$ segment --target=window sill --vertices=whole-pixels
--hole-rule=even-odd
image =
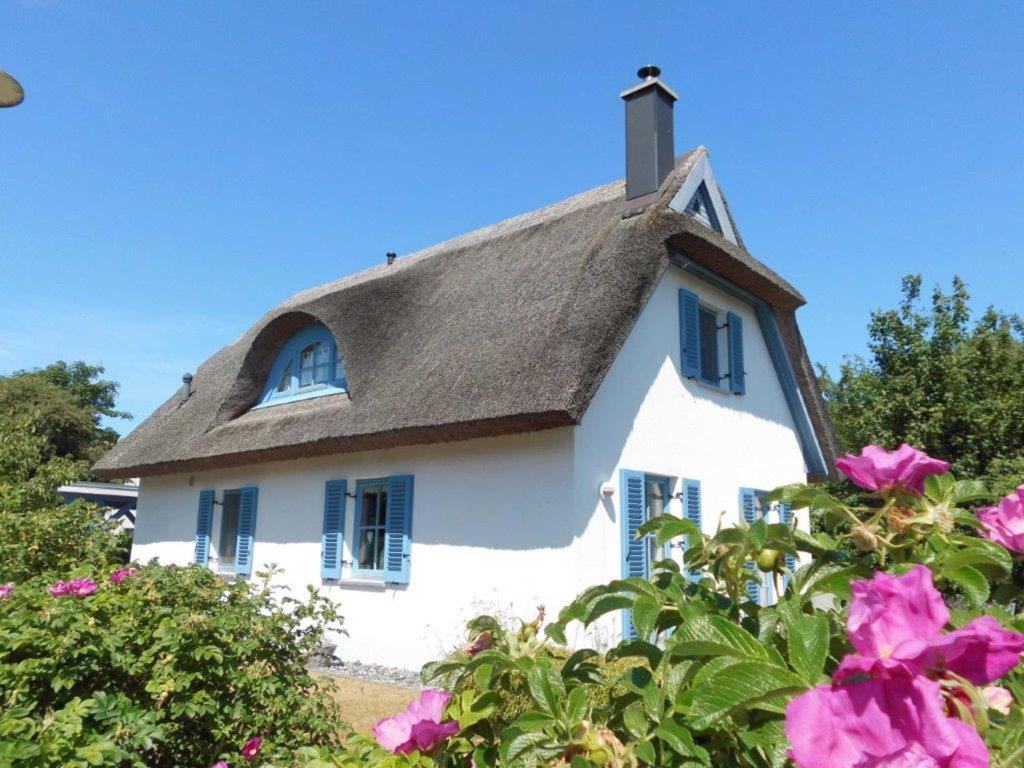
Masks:
[[[372,589],[383,590],[387,587],[387,583],[380,579],[360,577],[349,577],[340,579],[323,581],[325,585],[361,589]]]
[[[693,377],[687,376],[685,380],[695,383],[699,386],[710,391],[715,392],[720,394],[731,395],[731,391],[726,387],[697,377]]]

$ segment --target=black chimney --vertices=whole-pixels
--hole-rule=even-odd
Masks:
[[[673,117],[673,104],[679,97],[659,78],[660,68],[649,64],[636,72],[643,81],[619,94],[625,102],[626,130],[626,199],[630,200],[656,191],[674,166]]]

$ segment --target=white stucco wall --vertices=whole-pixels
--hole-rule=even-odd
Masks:
[[[739,518],[739,488],[771,489],[784,484],[806,481],[806,468],[792,419],[752,307],[673,265],[655,289],[575,433],[573,446],[574,490],[579,515],[590,520],[584,534],[586,542],[576,550],[583,582],[592,583],[619,576],[621,571],[620,470],[627,469],[671,478],[673,494],[682,490],[682,478],[700,480],[704,530],[713,534],[722,515],[724,526],[735,525]],[[681,376],[678,291],[682,287],[695,292],[703,303],[723,313],[733,311],[743,318],[746,394],[739,396]],[[616,490],[611,500],[600,500],[598,490],[603,483],[612,483]],[[668,511],[681,516],[682,501],[673,500]],[[725,374],[724,340],[720,360]]]
[[[322,585],[323,590],[339,602],[349,636],[340,640],[339,656],[415,669],[463,641],[465,620],[486,611],[531,618],[538,603],[563,603],[583,587],[564,566],[579,532],[571,507],[571,428],[522,435],[258,465],[237,469],[143,478],[132,558],[144,562],[154,557],[165,563],[189,564],[193,556],[198,493],[205,488],[215,488],[219,500],[224,489],[254,485],[259,488],[253,572],[273,562],[286,570],[281,580],[301,596],[307,584],[319,585],[324,483],[331,478],[348,478],[351,493],[357,479],[409,473],[415,476],[410,584],[399,587],[349,582],[346,567],[341,584]],[[344,560],[351,560],[353,499],[347,499]],[[213,523],[214,568],[220,507],[216,506]]]
[[[414,668],[462,643],[464,620],[485,611],[529,618],[542,602],[552,616],[584,587],[620,576],[621,550],[619,471],[624,468],[670,477],[677,492],[682,478],[701,480],[705,529],[713,532],[722,511],[727,525],[737,521],[739,487],[766,489],[805,479],[805,467],[791,417],[751,307],[673,266],[656,288],[579,426],[529,434],[256,465],[237,469],[143,478],[132,557],[188,564],[193,556],[198,493],[206,487],[218,491],[252,485],[260,487],[253,571],[273,562],[285,569],[280,581],[301,594],[312,583],[339,601],[349,635],[340,641],[339,654],[344,658]],[[329,478],[348,478],[351,493],[357,479],[409,473],[415,477],[410,584],[400,587],[350,581],[347,567],[340,584],[321,584],[320,559],[324,484]],[[687,287],[714,309],[739,313],[744,318],[746,394],[739,397],[679,376],[678,288]],[[351,560],[353,500],[347,500],[344,560]],[[590,642],[605,642],[618,630],[614,620],[596,628]],[[598,487],[610,481],[617,490],[609,501],[599,499]],[[215,507],[212,542],[215,568],[220,507]],[[678,499],[669,510],[681,514]]]

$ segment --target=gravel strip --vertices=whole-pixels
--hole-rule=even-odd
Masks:
[[[316,672],[335,677],[344,677],[364,680],[417,690],[423,689],[418,672],[406,669],[354,662],[344,662],[334,659],[328,665],[316,664],[311,666]]]

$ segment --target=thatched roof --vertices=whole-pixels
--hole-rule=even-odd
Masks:
[[[682,156],[652,203],[637,215],[623,215],[624,184],[620,180],[534,212],[513,218],[363,272],[299,293],[270,311],[237,340],[203,363],[194,376],[193,393],[183,404],[180,390],[101,459],[95,472],[110,477],[148,475],[535,430],[578,423],[676,248],[770,303],[782,321],[789,353],[827,461],[834,442],[792,312],[805,301],[793,287],[738,246],[667,205],[704,148]],[[340,394],[252,410],[280,347],[295,331],[315,320],[330,328],[345,360],[351,396]]]

